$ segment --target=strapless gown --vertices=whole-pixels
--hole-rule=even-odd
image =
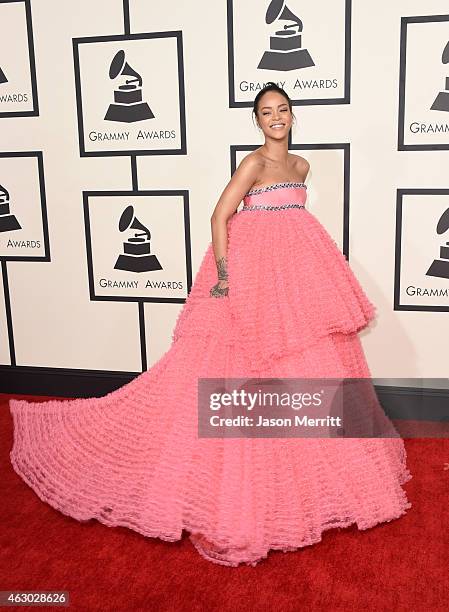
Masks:
[[[9,403],[14,422],[14,441],[10,456],[15,471],[46,504],[79,521],[95,519],[108,526],[124,526],[148,537],[172,541],[180,540],[184,529],[201,556],[221,565],[256,564],[272,550],[292,551],[321,541],[324,530],[355,525],[360,531],[400,517],[411,505],[402,486],[412,477],[406,465],[406,453],[402,438],[206,438],[198,436],[198,377],[371,377],[358,334],[375,317],[376,309],[366,296],[337,244],[306,206],[307,185],[287,181],[252,190],[245,196],[243,206],[228,220],[228,250],[229,296],[215,299],[208,294],[217,278],[212,242],[208,245],[189,295],[177,319],[169,350],[151,367],[124,386],[101,397],[35,402],[11,399]]]

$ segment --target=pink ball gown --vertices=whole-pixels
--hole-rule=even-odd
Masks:
[[[214,298],[208,295],[218,276],[211,242],[205,253],[188,298],[177,319],[170,348],[150,369],[107,396],[33,403],[22,400],[9,400],[14,422],[14,442],[10,455],[13,468],[44,502],[80,522],[95,519],[108,526],[124,526],[148,537],[179,541],[185,529],[201,556],[221,565],[256,564],[272,550],[292,551],[320,541],[324,530],[355,524],[361,531],[402,516],[411,506],[401,485],[412,477],[406,466],[406,454],[402,438],[206,438],[198,436],[198,377],[371,377],[357,333],[375,317],[375,311],[334,240],[305,205],[307,192],[305,184],[285,181],[247,192],[243,207],[228,220],[228,248],[229,296]]]

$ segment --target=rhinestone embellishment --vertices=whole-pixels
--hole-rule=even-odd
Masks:
[[[254,189],[246,193],[246,196],[253,195],[276,189],[288,187],[303,187],[307,189],[307,185],[302,182],[282,182],[280,183],[275,183],[271,185]]]
[[[301,204],[302,205],[296,204],[284,204],[280,205],[253,205],[243,206],[240,212],[247,210],[274,210],[294,208],[305,208],[305,205]]]

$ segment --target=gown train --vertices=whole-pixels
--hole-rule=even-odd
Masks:
[[[375,316],[375,311],[337,245],[317,219],[305,208],[306,185],[289,181],[249,192],[244,199],[244,207],[229,220],[228,272],[230,289],[227,297],[211,298],[208,291],[216,283],[216,266],[211,242],[207,248],[189,295],[177,319],[170,348],[150,369],[106,396],[34,403],[11,399],[9,403],[14,422],[14,439],[10,457],[14,469],[45,503],[80,522],[95,519],[108,526],[124,526],[146,536],[171,541],[180,540],[184,529],[202,557],[222,565],[256,564],[272,550],[290,551],[319,542],[325,529],[355,525],[361,530],[401,517],[411,505],[402,486],[412,477],[406,465],[405,447],[401,437],[369,438],[204,438],[198,436],[198,378],[371,377],[358,334]]]

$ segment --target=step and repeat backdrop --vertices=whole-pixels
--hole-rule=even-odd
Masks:
[[[277,81],[291,96],[296,119],[289,149],[309,160],[308,205],[342,249],[371,300],[378,306],[379,318],[361,337],[374,377],[428,378],[449,376],[444,341],[449,329],[449,16],[447,1],[381,0],[373,5],[362,0],[214,0],[150,2],[143,0],[0,0],[0,252],[2,283],[0,325],[0,364],[13,368],[137,373],[149,368],[169,348],[175,321],[186,299],[210,238],[210,214],[241,158],[263,143],[251,115],[254,97],[267,81]]]

